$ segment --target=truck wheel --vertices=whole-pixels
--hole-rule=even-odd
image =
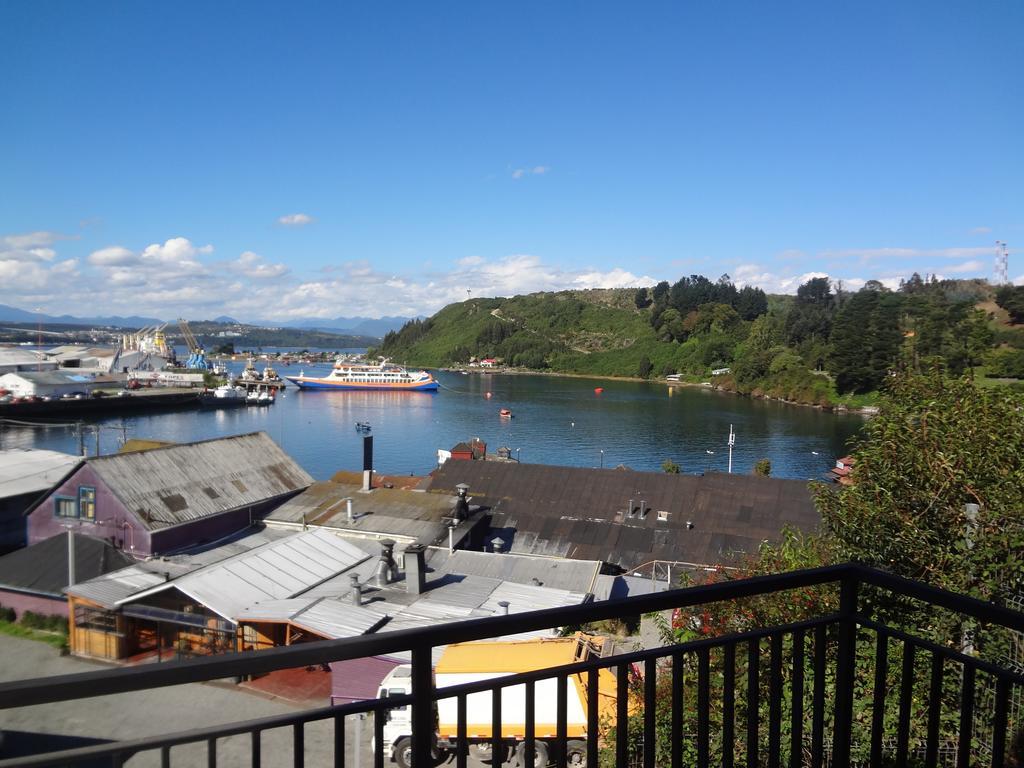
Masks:
[[[585,741],[581,740],[569,740],[566,745],[566,764],[569,766],[575,766],[579,768],[585,768],[587,764],[587,746]]]
[[[496,760],[492,754],[491,742],[481,742],[470,745],[469,750],[470,756],[479,762],[488,764],[494,768],[498,768],[508,760],[509,752],[506,746],[503,744]]]
[[[542,741],[535,741],[534,746],[534,755],[533,768],[546,768],[550,762],[549,751],[547,743]],[[527,768],[525,751],[525,743],[520,743],[516,750],[517,762],[521,768]]]
[[[401,737],[395,743],[393,750],[394,759],[399,768],[410,768],[412,764],[412,754],[411,739],[408,737]]]

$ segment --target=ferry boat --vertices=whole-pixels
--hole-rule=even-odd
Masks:
[[[400,366],[385,362],[375,365],[337,361],[327,377],[307,377],[302,370],[297,377],[285,377],[301,389],[372,390],[423,391],[437,391],[438,383],[431,374],[423,370],[411,372]]]

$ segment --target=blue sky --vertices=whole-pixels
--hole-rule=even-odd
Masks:
[[[25,1],[0,3],[0,303],[77,314],[109,312],[202,318],[226,313],[243,319],[427,314],[467,295],[506,295],[537,290],[643,284],[696,272],[790,293],[809,274],[824,273],[853,287],[870,278],[894,281],[914,271],[991,278],[995,239],[1009,241],[1011,278],[1024,282],[1024,141],[1024,4],[1017,2],[622,2],[105,3]]]

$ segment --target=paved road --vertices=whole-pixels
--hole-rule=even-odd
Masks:
[[[42,751],[80,746],[98,741],[144,737],[292,712],[301,708],[281,700],[268,699],[223,683],[192,684],[0,711],[0,728],[5,734],[0,759]],[[90,671],[97,665],[80,659],[60,656],[52,647],[41,643],[0,635],[0,681]],[[305,766],[333,766],[333,724],[326,722],[307,725],[305,739]],[[292,736],[290,728],[264,732],[261,742],[262,765],[266,766],[292,765]],[[217,751],[217,766],[251,766],[250,737],[246,735],[219,740]],[[206,745],[177,747],[171,750],[171,766],[206,765]],[[367,720],[361,729],[364,746],[359,755],[362,768],[373,765],[368,743],[372,735],[372,720]],[[159,754],[138,754],[126,763],[131,768],[159,766]],[[346,766],[354,766],[355,723],[348,719]]]

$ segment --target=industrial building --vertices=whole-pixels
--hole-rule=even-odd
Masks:
[[[55,451],[36,449],[0,449],[0,554],[25,546],[27,542],[25,513],[41,495],[45,494],[53,485],[59,481],[80,461],[80,457]]]
[[[59,369],[46,371],[22,371],[0,375],[0,389],[6,390],[16,397],[46,397],[57,398],[67,395],[83,394],[87,395],[98,386],[108,387],[118,382],[107,379],[99,379],[84,372],[75,372],[68,370]]]

